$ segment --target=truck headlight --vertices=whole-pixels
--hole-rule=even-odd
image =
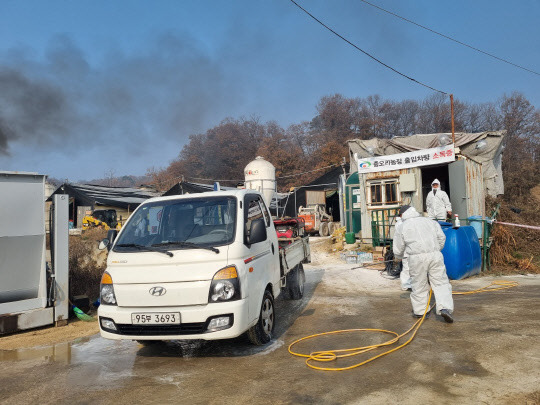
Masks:
[[[100,288],[100,304],[109,305],[117,305],[112,279],[109,273],[105,272],[102,277]]]
[[[218,271],[214,276],[210,287],[209,298],[209,303],[228,301],[240,299],[240,288],[236,266],[229,266]]]

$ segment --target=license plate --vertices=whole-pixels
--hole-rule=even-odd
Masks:
[[[151,325],[162,324],[180,324],[180,313],[165,313],[161,312],[159,313],[132,313],[132,324],[147,324]]]

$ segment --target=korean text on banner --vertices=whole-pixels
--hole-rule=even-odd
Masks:
[[[397,170],[414,167],[432,165],[455,161],[454,144],[446,146],[419,150],[405,153],[371,157],[367,158],[358,158],[358,173],[364,173]]]

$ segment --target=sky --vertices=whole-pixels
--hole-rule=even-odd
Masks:
[[[322,96],[338,93],[350,98],[378,94],[390,100],[421,99],[434,93],[386,69],[322,28],[288,0],[212,1],[208,0],[160,1],[117,0],[45,1],[1,0],[0,5],[0,170],[34,171],[61,179],[77,181],[104,177],[105,173],[144,175],[149,168],[166,168],[193,134],[203,133],[228,117],[258,117],[264,122],[272,120],[283,126],[312,119],[316,114],[316,105]],[[404,73],[467,102],[493,101],[516,90],[523,93],[535,106],[540,107],[540,77],[495,60],[413,26],[356,0],[298,0],[299,4],[354,43]],[[540,72],[540,2],[533,0],[514,2],[495,0],[437,2],[430,0],[370,0],[380,6],[467,43]]]

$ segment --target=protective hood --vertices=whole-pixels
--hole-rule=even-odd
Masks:
[[[419,217],[420,215],[416,210],[414,207],[411,207],[405,211],[402,216],[402,220],[406,221],[405,220],[416,217]]]
[[[436,184],[438,184],[440,188],[440,181],[437,179],[435,179],[431,184],[431,185]]]

